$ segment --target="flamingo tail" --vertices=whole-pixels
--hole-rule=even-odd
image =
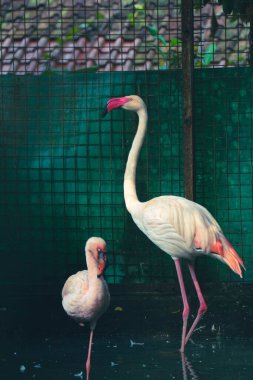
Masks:
[[[242,278],[242,274],[241,267],[245,270],[245,268],[244,263],[231,244],[223,235],[222,237],[213,244],[212,248],[212,252],[213,252],[221,256],[226,264],[237,274]]]

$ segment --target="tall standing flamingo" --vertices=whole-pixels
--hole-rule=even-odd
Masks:
[[[104,112],[104,117],[109,111],[120,107],[126,110],[133,111],[137,113],[139,120],[138,127],[129,153],[124,176],[124,195],[126,206],[136,224],[145,235],[162,250],[171,256],[174,261],[178,278],[184,307],[182,315],[183,319],[182,336],[180,352],[184,352],[185,346],[200,319],[207,310],[207,306],[201,291],[195,272],[194,262],[197,257],[203,255],[212,257],[218,259],[229,266],[236,273],[242,278],[241,266],[245,269],[242,260],[229,242],[225,237],[219,225],[209,212],[202,206],[185,198],[176,196],[162,196],[154,198],[146,202],[139,202],[136,191],[136,168],[139,155],[146,133],[148,117],[145,102],[138,96],[132,95],[123,97],[110,99]],[[183,258],[187,260],[192,280],[196,290],[199,301],[199,306],[196,318],[187,333],[187,324],[190,311],[181,269],[180,259]]]
[[[85,249],[87,266],[88,270],[79,271],[67,279],[62,290],[62,305],[67,314],[75,320],[82,326],[86,322],[90,323],[90,336],[87,360],[86,363],[86,380],[89,380],[90,376],[90,366],[91,349],[93,337],[93,332],[96,326],[98,320],[102,314],[106,311],[109,306],[110,300],[110,295],[107,284],[103,277],[104,270],[105,270],[107,261],[106,250],[106,243],[102,238],[96,237],[91,237],[86,243]]]

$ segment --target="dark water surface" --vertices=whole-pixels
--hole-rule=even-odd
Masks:
[[[146,379],[163,380],[177,379],[188,380],[198,379],[203,380],[239,380],[253,379],[253,336],[252,297],[237,297],[213,298],[208,299],[209,309],[189,343],[183,356],[179,352],[181,328],[181,301],[179,297],[160,297],[140,296],[138,297],[112,297],[112,304],[107,313],[101,318],[95,331],[92,355],[91,380],[142,380]],[[81,328],[66,316],[61,307],[60,297],[37,297],[22,299],[5,299],[0,306],[1,337],[0,348],[0,380],[32,379],[41,380],[72,380],[85,379],[85,365],[89,334],[88,326]]]
[[[130,379],[134,380],[143,379],[167,380],[172,379],[221,379],[225,380],[238,379],[253,379],[253,340],[225,338],[198,340],[198,344],[190,344],[183,357],[178,351],[178,341],[164,336],[149,336],[135,342],[140,344],[133,344],[127,336],[115,337],[110,339],[97,338],[93,344],[92,357],[92,366],[91,379],[112,379]],[[63,380],[72,379],[85,379],[85,364],[87,348],[86,334],[78,337],[46,337],[42,339],[28,339],[24,341],[14,339],[4,342],[4,352],[1,358],[1,379],[59,379]]]

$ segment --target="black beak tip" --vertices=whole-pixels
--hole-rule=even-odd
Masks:
[[[102,114],[102,118],[103,118],[107,115],[108,111],[107,107],[106,107],[103,112]]]

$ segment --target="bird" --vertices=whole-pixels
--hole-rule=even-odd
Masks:
[[[110,295],[108,286],[103,276],[107,262],[106,247],[106,243],[101,237],[92,237],[87,240],[85,247],[85,253],[87,266],[87,270],[79,271],[75,274],[70,276],[65,283],[62,290],[62,305],[67,314],[77,322],[80,326],[84,326],[86,322],[90,324],[90,335],[87,359],[86,362],[86,380],[90,380],[91,356],[91,349],[93,338],[93,333],[98,320],[108,308],[110,303]]]
[[[218,223],[208,210],[201,205],[185,198],[173,195],[161,195],[145,202],[139,201],[136,190],[136,169],[140,152],[147,131],[148,115],[146,106],[143,100],[137,95],[132,95],[114,98],[109,100],[103,113],[103,117],[114,109],[121,108],[125,110],[137,112],[138,118],[138,126],[129,152],[124,175],[124,198],[127,209],[138,228],[157,246],[163,251],[171,256],[174,262],[179,283],[183,304],[182,318],[183,322],[180,352],[184,352],[187,343],[199,321],[208,309],[195,272],[195,259],[200,256],[209,256],[217,259],[226,264],[242,278],[242,272],[241,268],[245,268],[242,260],[224,235]],[[188,319],[190,310],[181,269],[181,260],[186,259],[199,302],[198,312],[191,326],[187,332]]]

